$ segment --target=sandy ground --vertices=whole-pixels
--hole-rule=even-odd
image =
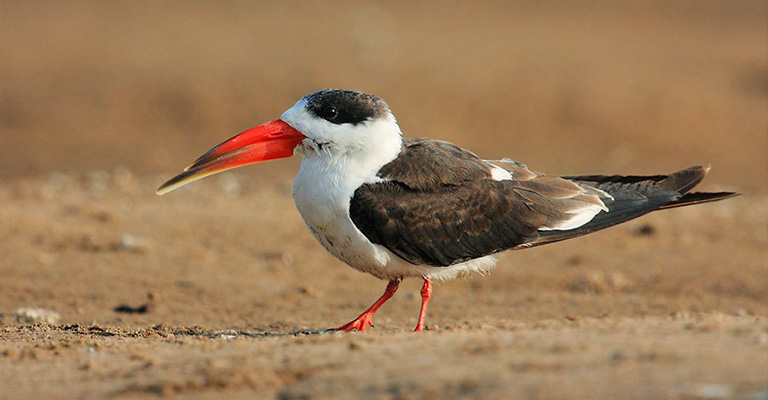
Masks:
[[[253,394],[281,398],[502,398],[764,398],[768,387],[768,277],[766,273],[766,196],[746,196],[721,203],[653,214],[639,221],[559,245],[504,254],[492,275],[437,285],[424,334],[411,334],[419,304],[419,282],[406,281],[398,295],[375,316],[376,328],[364,334],[316,333],[354,317],[379,295],[385,283],[348,268],[322,251],[304,228],[292,204],[286,183],[259,186],[248,174],[225,175],[158,199],[150,193],[159,180],[137,178],[125,170],[113,175],[54,175],[44,180],[28,180],[0,186],[0,253],[5,254],[1,272],[0,383],[0,397],[138,398],[178,394],[186,398],[251,398]],[[54,324],[24,324],[14,312],[20,307],[40,307],[61,314]]]
[[[768,399],[768,20],[768,3],[762,0],[554,1],[417,3],[399,2],[113,1],[5,1],[0,4],[0,399],[101,398],[452,399],[456,398],[605,399]],[[355,271],[328,255],[309,235],[292,204],[289,188],[298,160],[272,162],[211,178],[160,198],[153,189],[214,144],[253,125],[275,118],[300,96],[323,87],[342,87],[374,92],[389,101],[407,136],[429,136],[453,141],[487,158],[511,157],[545,173],[574,174],[605,173],[653,174],[709,163],[714,167],[701,189],[740,191],[741,197],[714,204],[662,212],[577,240],[502,255],[493,274],[436,285],[424,333],[412,334],[420,302],[418,281],[407,281],[375,318],[376,327],[361,335],[322,332],[356,316],[382,293],[385,283]]]

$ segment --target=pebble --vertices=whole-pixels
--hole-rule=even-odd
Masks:
[[[13,314],[20,323],[39,323],[56,324],[60,320],[60,316],[57,312],[40,308],[35,308],[23,307],[16,310]]]
[[[717,399],[732,398],[734,394],[734,390],[731,386],[727,385],[717,384],[704,384],[699,386],[695,389],[694,393],[697,397],[705,399]]]

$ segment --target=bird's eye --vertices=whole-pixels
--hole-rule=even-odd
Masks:
[[[338,117],[338,111],[335,107],[331,106],[330,106],[323,108],[321,112],[321,117],[327,120],[331,121]]]

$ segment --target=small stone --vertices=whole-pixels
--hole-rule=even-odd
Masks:
[[[124,233],[120,238],[119,245],[122,249],[129,250],[133,250],[137,248],[137,242],[136,238],[132,235],[128,233]]]
[[[610,273],[599,271],[590,271],[576,280],[570,285],[569,289],[574,292],[589,293],[603,293],[623,291],[629,289],[634,283],[624,275],[618,272]]]
[[[652,225],[648,224],[642,224],[634,232],[635,236],[652,236],[655,234],[656,230]]]
[[[348,345],[349,350],[354,351],[362,350],[363,348],[363,347],[359,342],[355,341],[350,341]]]
[[[734,388],[728,385],[716,384],[703,384],[705,385],[700,385],[695,389],[694,393],[697,397],[705,399],[719,399],[732,398],[734,394]]]
[[[627,357],[626,353],[622,350],[617,349],[612,352],[609,358],[612,363],[616,363],[626,361]]]
[[[568,258],[565,261],[567,265],[572,266],[577,266],[583,264],[584,260],[583,256],[577,255],[573,255]]]
[[[33,308],[23,307],[16,310],[13,314],[16,318],[18,322],[25,323],[39,323],[56,324],[60,320],[60,316],[57,312],[40,308]]]

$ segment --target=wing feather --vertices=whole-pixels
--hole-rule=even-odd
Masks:
[[[350,215],[356,226],[374,243],[380,244],[410,263],[446,266],[488,255],[535,240],[542,229],[554,229],[573,220],[586,210],[603,204],[595,194],[600,191],[590,187],[584,188],[573,182],[531,171],[523,165],[505,159],[492,165],[469,152],[446,142],[423,139],[407,139],[400,157],[380,170],[381,182],[364,185],[357,189],[350,204]],[[501,165],[512,175],[512,179],[494,180],[492,172],[493,165]]]
[[[669,175],[647,176],[586,176],[560,177],[546,176],[511,160],[483,161],[472,153],[446,142],[423,139],[406,139],[400,156],[382,168],[379,175],[381,182],[365,184],[358,188],[350,202],[350,215],[353,222],[370,241],[383,246],[410,263],[437,266],[447,266],[492,254],[508,249],[531,247],[576,237],[620,223],[657,209],[718,200],[733,195],[729,193],[682,195],[702,180],[707,171],[699,166]],[[500,173],[492,173],[494,168],[502,168],[510,173],[499,180]]]

